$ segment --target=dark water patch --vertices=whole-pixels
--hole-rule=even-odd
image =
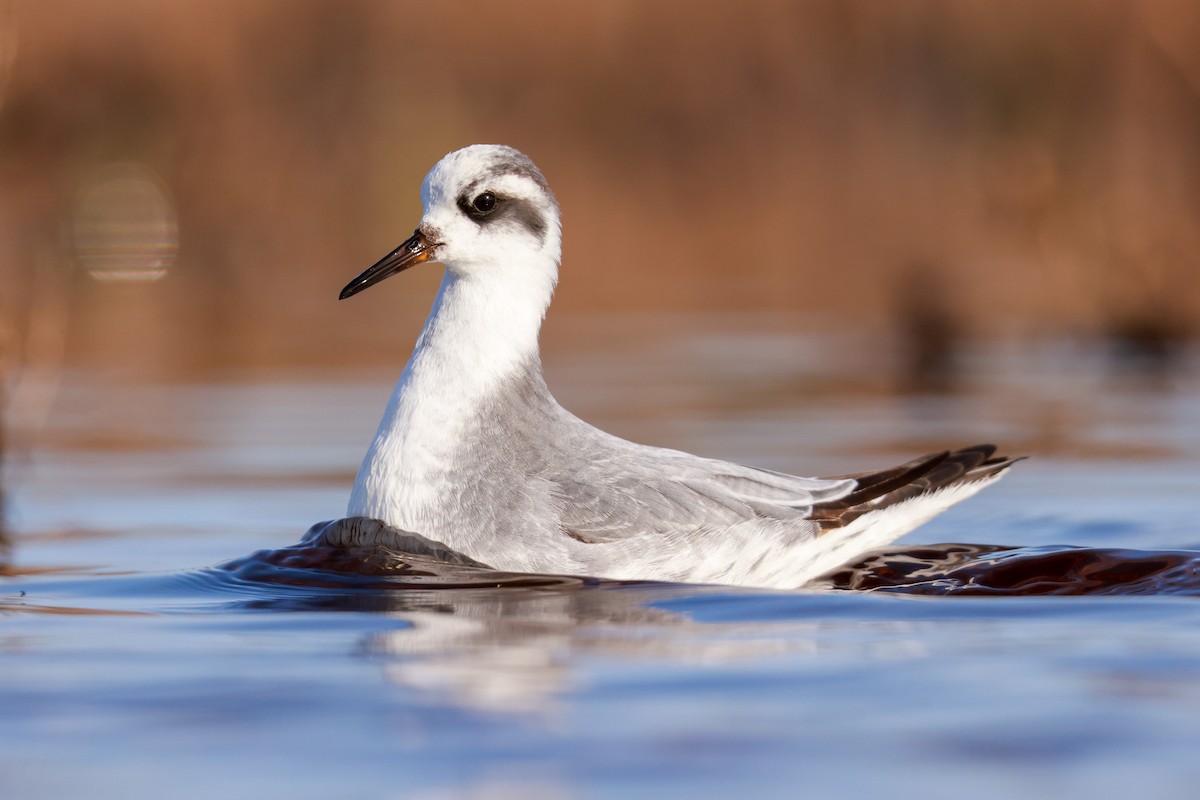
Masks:
[[[1200,551],[1065,547],[1008,547],[992,545],[951,544],[920,547],[892,547],[873,552],[857,562],[839,569],[813,585],[818,588],[930,595],[1004,596],[1069,595],[1159,595],[1200,596]]]
[[[459,560],[441,561],[436,543],[410,542],[413,553],[378,544],[333,544],[318,535],[290,547],[261,551],[213,568],[177,572],[124,575],[43,575],[10,582],[0,597],[0,613],[79,615],[209,613],[220,610],[323,611],[381,613],[429,612],[510,617],[528,614],[565,620],[646,621],[647,604],[683,593],[700,603],[719,587],[607,580],[587,577],[503,572]],[[951,544],[879,549],[805,587],[803,594],[769,593],[774,597],[804,598],[805,614],[838,615],[838,610],[824,607],[813,589],[829,601],[867,592],[927,596],[1022,597],[1066,595],[1200,597],[1200,551],[1062,547],[1008,547],[992,545]],[[733,590],[752,598],[761,592]]]
[[[364,518],[349,518],[315,524],[296,546],[260,551],[210,570],[210,582],[242,597],[235,602],[241,608],[289,610],[399,611],[430,608],[440,603],[456,604],[447,593],[482,592],[500,602],[502,598],[513,599],[521,590],[539,592],[571,592],[583,589],[632,585],[649,585],[579,576],[504,572],[492,569],[437,542]]]
[[[610,583],[601,579],[573,576],[517,573],[494,570],[437,542],[364,518],[349,518],[315,524],[297,545],[274,550],[263,550],[220,567],[248,581],[336,589],[422,589],[537,588],[572,588]]]
[[[574,588],[602,583],[599,579],[565,576],[500,572],[488,569],[438,562],[426,556],[378,548],[301,545],[274,550],[264,550],[220,566],[245,581],[324,589],[349,590],[405,590],[503,588]]]

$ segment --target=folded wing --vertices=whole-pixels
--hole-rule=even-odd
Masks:
[[[592,455],[570,474],[551,480],[563,533],[582,542],[599,543],[652,532],[712,531],[754,519],[786,524],[812,522],[814,537],[847,525],[864,514],[963,483],[990,479],[1019,459],[994,456],[994,445],[978,445],[962,449],[930,454],[892,468],[834,478],[805,478],[698,457],[675,451],[636,446]]]

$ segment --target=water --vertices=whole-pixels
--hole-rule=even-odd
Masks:
[[[233,377],[196,384],[137,385],[81,373],[68,374],[36,451],[15,466],[13,567],[0,584],[0,797],[281,797],[823,797],[845,795],[1014,797],[1189,796],[1200,777],[1200,623],[1196,478],[1200,454],[1200,412],[1194,378],[1152,392],[1135,380],[1116,380],[1076,345],[978,353],[975,384],[958,397],[899,398],[860,386],[806,338],[737,323],[715,332],[685,325],[655,346],[571,348],[551,357],[549,377],[561,400],[601,426],[632,437],[783,469],[837,472],[892,463],[927,448],[991,439],[1034,456],[1000,483],[886,550],[806,591],[786,592],[503,575],[417,553],[386,556],[297,542],[317,520],[336,518],[394,376],[335,371]],[[785,371],[793,363],[817,364],[808,376]]]

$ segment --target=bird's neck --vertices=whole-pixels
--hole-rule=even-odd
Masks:
[[[438,384],[446,384],[460,400],[469,401],[505,377],[517,366],[537,358],[540,327],[554,286],[546,283],[491,280],[459,276],[447,268],[432,308],[398,388],[407,383],[419,385],[423,391],[435,391]]]
[[[540,384],[539,329],[553,289],[552,281],[522,285],[520,281],[489,281],[460,276],[448,269],[413,353],[394,390],[376,436],[359,471],[348,514],[373,517],[408,530],[425,533],[424,518],[439,501],[435,495],[483,406],[523,371],[535,370]]]

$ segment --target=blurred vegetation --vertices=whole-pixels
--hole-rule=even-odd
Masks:
[[[471,142],[506,142],[527,151],[547,173],[565,212],[566,257],[556,311],[783,309],[821,324],[885,326],[898,317],[919,336],[940,324],[965,335],[1022,336],[1066,331],[1177,342],[1195,334],[1200,306],[1200,6],[1190,0],[986,0],[683,2],[521,0],[502,4],[389,3],[337,0],[14,1],[0,9],[0,335],[17,359],[144,367],[163,375],[229,365],[394,361],[423,320],[438,276],[432,269],[339,305],[334,298],[345,281],[407,236],[419,219],[419,180],[441,154]],[[117,196],[96,181],[117,165],[147,174],[145,207],[171,216],[132,232],[134,256],[162,267],[162,279],[104,280],[88,263],[112,264],[112,245],[79,235],[88,198]]]

